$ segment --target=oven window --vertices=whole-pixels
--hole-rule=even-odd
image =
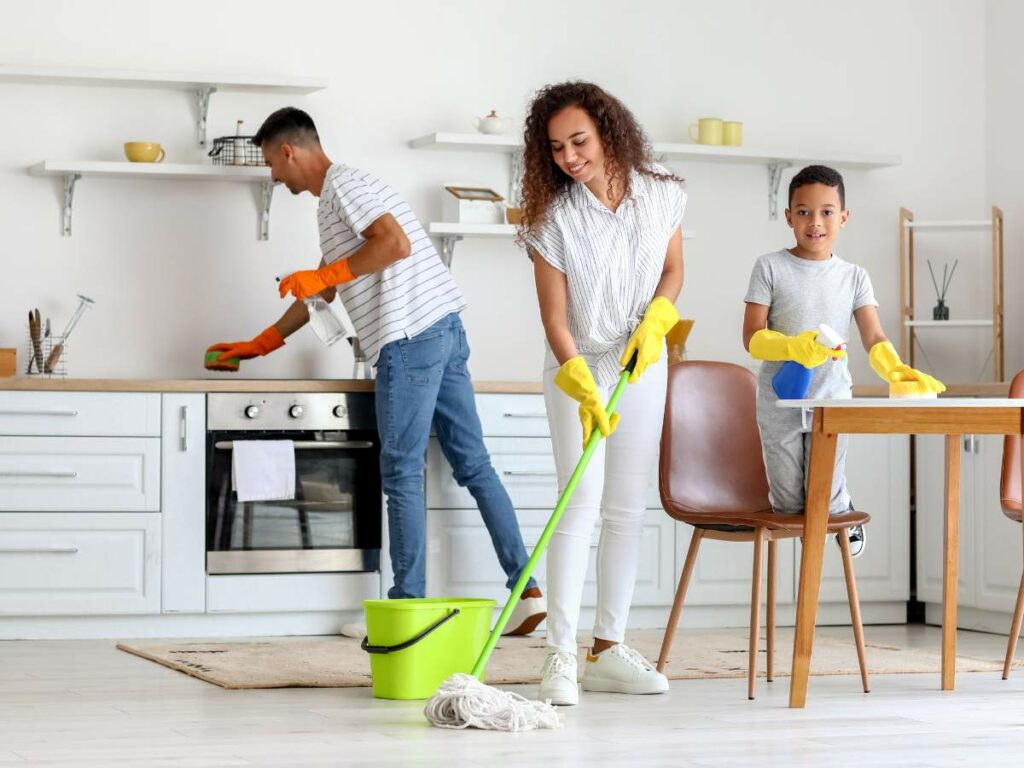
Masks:
[[[380,548],[380,493],[377,450],[327,449],[296,449],[296,484],[294,500],[238,502],[231,485],[231,449],[214,447],[227,444],[222,434],[211,446],[212,459],[208,476],[208,504],[207,537],[210,551],[327,550]]]

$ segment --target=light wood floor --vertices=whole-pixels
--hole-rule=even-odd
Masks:
[[[420,703],[376,701],[367,689],[296,689],[227,691],[116,650],[110,641],[0,641],[0,767],[30,765],[61,766],[296,766],[400,765],[405,766],[607,765],[666,766],[900,766],[993,766],[1019,763],[1024,745],[1024,669],[1002,682],[999,673],[962,673],[955,692],[940,692],[938,674],[874,676],[872,693],[862,694],[856,677],[812,677],[805,711],[787,709],[788,678],[760,685],[758,701],[746,700],[744,679],[675,681],[667,695],[643,697],[583,693],[580,706],[565,710],[565,729],[517,734],[445,731],[427,726]],[[938,647],[939,630],[918,626],[866,628],[870,642],[909,642]],[[1000,658],[1006,640],[1000,636],[960,632],[960,653]],[[818,632],[846,635],[849,629],[825,628]],[[533,695],[533,686],[520,686],[521,693]]]

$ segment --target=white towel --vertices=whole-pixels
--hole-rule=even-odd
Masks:
[[[295,455],[293,442],[288,440],[245,441],[234,440],[233,445],[232,484],[237,493],[238,501],[286,500],[295,498]]]

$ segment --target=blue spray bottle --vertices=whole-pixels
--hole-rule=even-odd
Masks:
[[[772,379],[772,385],[775,392],[780,399],[802,399],[806,397],[812,377],[813,370],[805,367],[796,361],[787,361],[779,370]],[[817,341],[824,346],[834,349],[842,349],[847,345],[834,329],[825,324],[819,324]]]

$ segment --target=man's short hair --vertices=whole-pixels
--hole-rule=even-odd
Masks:
[[[837,187],[840,200],[841,208],[845,210],[845,188],[843,179],[840,173],[829,167],[821,165],[811,165],[800,170],[792,179],[789,185],[788,198],[788,205],[791,206],[794,192],[800,187],[813,184],[821,184],[832,187]]]
[[[312,118],[305,111],[292,107],[285,107],[274,112],[266,119],[251,140],[256,146],[271,145],[277,145],[283,143],[305,146],[312,144],[319,145],[319,137]]]

